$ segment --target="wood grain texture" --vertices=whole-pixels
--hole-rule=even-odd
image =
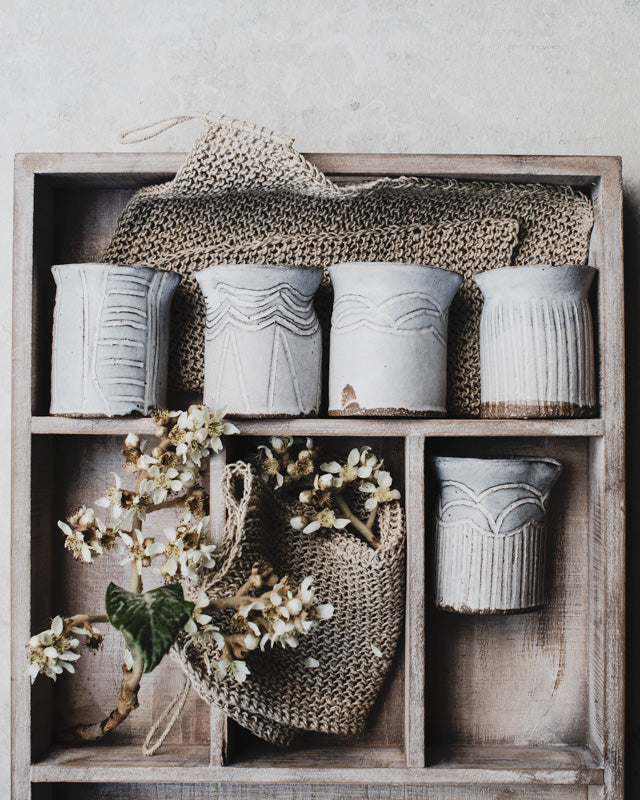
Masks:
[[[78,420],[43,416],[48,408],[53,282],[48,271],[53,262],[96,259],[125,201],[137,187],[169,179],[183,162],[183,154],[28,154],[17,157],[14,256],[13,486],[12,490],[14,639],[12,647],[12,797],[30,798],[32,778],[36,800],[58,797],[142,798],[261,797],[307,800],[329,796],[437,800],[550,800],[621,800],[623,796],[624,580],[624,371],[620,161],[613,157],[475,156],[340,154],[309,154],[314,164],[340,181],[406,174],[571,184],[592,193],[595,219],[589,261],[601,271],[593,292],[599,365],[601,420],[249,420],[239,425],[247,436],[286,434],[338,437],[349,445],[376,437],[401,475],[408,454],[407,476],[420,477],[414,459],[426,436],[428,453],[531,453],[555,456],[570,468],[554,491],[549,606],[536,614],[490,619],[440,617],[427,600],[426,651],[417,655],[419,590],[408,611],[406,644],[364,736],[354,739],[311,738],[285,756],[269,750],[192,697],[165,747],[153,759],[143,759],[139,747],[152,716],[161,710],[180,682],[180,670],[168,660],[143,686],[142,706],[109,746],[89,749],[47,748],[52,707],[58,708],[58,728],[87,710],[86,698],[108,706],[115,692],[120,646],[114,636],[103,653],[84,662],[78,683],[34,688],[34,764],[30,774],[29,687],[24,675],[24,641],[60,605],[100,599],[108,573],[69,562],[54,521],[90,491],[102,494],[105,469],[118,463],[119,437],[134,429],[148,436],[153,428],[147,420]],[[420,488],[403,483],[411,526],[407,580],[419,572]],[[417,721],[426,714],[426,768],[407,767],[425,756]],[[426,703],[413,705],[427,671]],[[56,464],[56,475],[46,492],[37,488]],[[226,734],[230,739],[230,766],[223,766]],[[33,496],[30,488],[33,437]],[[79,464],[92,465],[79,475]]]
[[[495,748],[486,753],[481,750],[461,756],[459,761],[453,753],[442,764],[420,769],[402,766],[402,755],[398,750],[386,766],[372,765],[370,748],[345,748],[341,750],[317,751],[315,757],[305,765],[291,764],[284,753],[282,763],[274,762],[269,766],[249,760],[225,767],[206,766],[196,762],[194,749],[177,746],[165,754],[161,753],[142,763],[134,747],[121,746],[97,749],[92,746],[52,751],[47,758],[31,767],[31,777],[34,782],[94,782],[219,783],[253,783],[265,785],[331,784],[408,785],[418,786],[495,785],[557,786],[602,784],[603,769],[592,765],[588,755],[578,748],[563,749],[555,748],[502,748],[502,759]],[[206,756],[206,749],[200,748],[202,756]]]
[[[236,420],[243,435],[260,436],[281,435],[304,436],[362,436],[414,437],[449,436],[453,437],[512,436],[601,436],[604,430],[604,421],[600,419],[519,420],[515,419],[494,420],[488,419],[382,419],[314,418],[302,419]],[[152,420],[137,418],[111,419],[81,419],[47,416],[33,416],[30,427],[34,434],[83,435],[125,435],[132,430],[144,436],[152,433],[154,426]]]
[[[300,783],[296,785],[281,785],[265,787],[260,785],[236,785],[190,786],[130,784],[106,784],[92,786],[64,785],[56,786],[52,796],[53,800],[89,800],[94,797],[103,800],[263,800],[271,796],[287,800],[327,800],[332,797],[341,800],[600,800],[602,795],[591,794],[591,790],[601,787],[564,787],[536,788],[516,786],[500,787],[463,787],[373,786],[361,783],[350,786],[338,786],[312,785]]]
[[[405,741],[406,761],[407,767],[425,767],[425,659],[426,653],[425,630],[425,509],[424,474],[425,470],[424,439],[416,437],[405,439],[405,506],[407,533],[407,581],[405,658],[408,665],[405,687]]]
[[[31,757],[31,701],[29,684],[25,672],[25,645],[31,634],[30,608],[31,604],[31,485],[30,410],[32,406],[32,284],[34,185],[33,175],[17,161],[15,177],[13,311],[11,463],[12,474],[11,495],[12,538],[11,545],[11,614],[12,618],[11,687],[11,792],[13,797],[26,798],[30,797],[29,768]],[[46,699],[43,705],[46,726],[48,722]]]

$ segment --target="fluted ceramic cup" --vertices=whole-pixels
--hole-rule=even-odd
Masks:
[[[196,273],[206,304],[204,402],[214,409],[224,409],[227,415],[264,417],[316,415],[321,401],[321,365],[322,347],[320,326],[312,300],[322,278],[322,269],[313,267],[234,264],[213,266]]]
[[[572,265],[551,266],[532,265],[497,269],[474,276],[484,296],[480,330],[481,416],[493,418],[593,417],[597,408],[592,318],[587,297],[596,270],[590,266]]]
[[[443,416],[446,411],[447,331],[449,306],[462,281],[462,276],[451,271],[427,265],[383,262],[359,263],[334,264],[329,270],[334,290],[334,303],[331,327],[329,380],[329,414],[335,416]]]
[[[53,329],[50,413],[54,415],[111,417],[138,413],[145,414],[152,408],[165,405],[169,339],[169,315],[171,299],[180,279],[178,274],[146,266],[85,263],[52,266],[56,288]]]
[[[547,510],[549,492],[561,473],[561,464],[552,458],[464,458],[443,457],[432,460],[440,485],[435,537],[435,603],[444,610],[470,614],[499,614],[533,609],[543,605]]]

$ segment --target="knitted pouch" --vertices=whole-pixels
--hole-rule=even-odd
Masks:
[[[404,516],[398,501],[379,508],[377,534],[382,544],[375,550],[351,533],[337,532],[309,535],[291,529],[289,517],[304,512],[306,507],[298,502],[277,503],[250,466],[240,461],[226,467],[223,484],[227,513],[226,535],[218,554],[218,568],[202,577],[195,589],[206,591],[211,598],[236,593],[257,560],[267,559],[281,577],[287,575],[296,583],[311,574],[318,598],[334,605],[335,615],[315,628],[295,649],[279,647],[249,653],[246,659],[251,674],[242,685],[228,680],[216,682],[208,672],[202,644],[191,643],[185,634],[177,643],[177,654],[200,697],[222,708],[227,715],[258,736],[281,747],[290,744],[296,732],[354,733],[362,730],[390,666],[403,627],[405,594]],[[321,663],[313,670],[303,664],[310,655]],[[211,646],[210,657],[215,658],[215,646]]]
[[[117,263],[142,263],[176,269],[184,275],[212,264],[244,261],[256,263],[327,264],[332,261],[416,261],[459,269],[465,274],[497,266],[532,263],[586,263],[593,217],[590,198],[571,187],[406,177],[384,178],[372,182],[339,184],[328,179],[294,149],[292,140],[254,125],[205,114],[206,127],[173,181],[139,190],[124,210],[102,260]],[[183,280],[175,295],[172,327],[174,357],[170,365],[170,385],[177,390],[202,391],[203,326],[202,306],[194,279]],[[450,314],[454,335],[450,346],[456,370],[450,385],[458,388],[450,413],[470,416],[479,414],[479,362],[477,344],[466,345],[477,325],[480,298],[452,305]],[[468,226],[447,228],[464,221]]]

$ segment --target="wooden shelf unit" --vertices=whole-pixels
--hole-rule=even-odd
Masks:
[[[142,683],[141,706],[108,743],[80,748],[63,745],[59,733],[64,726],[108,710],[115,692],[121,648],[118,634],[108,634],[103,654],[81,658],[77,675],[53,685],[40,679],[31,690],[26,676],[25,642],[56,613],[73,613],[85,601],[97,603],[114,569],[99,562],[89,568],[68,558],[54,524],[72,507],[101,494],[108,471],[120,469],[121,438],[130,431],[152,436],[153,424],[147,419],[76,419],[47,416],[54,286],[49,270],[53,263],[96,260],[129,196],[140,186],[169,179],[184,160],[181,154],[48,154],[17,157],[15,212],[12,545],[12,796],[16,798],[226,798],[408,797],[425,800],[497,800],[506,796],[539,800],[619,800],[623,797],[624,667],[624,372],[620,162],[617,158],[314,154],[308,158],[338,180],[405,174],[569,184],[586,190],[593,197],[595,218],[589,262],[600,269],[594,301],[599,359],[600,418],[583,420],[474,420],[346,419],[240,420],[241,433],[211,462],[212,532],[217,540],[225,529],[219,482],[225,465],[255,447],[256,438],[275,434],[308,435],[345,444],[374,443],[385,457],[401,490],[407,514],[407,599],[405,632],[397,659],[365,733],[350,739],[311,735],[285,754],[260,742],[195,697],[194,691],[170,738],[155,757],[143,758],[140,747],[148,728],[181,682],[180,670],[169,658]],[[433,455],[515,454],[555,456],[566,466],[551,507],[547,606],[537,613],[499,617],[470,617],[442,613],[430,602],[430,539],[434,490],[428,463]]]

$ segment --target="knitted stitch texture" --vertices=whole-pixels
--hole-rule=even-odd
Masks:
[[[280,263],[327,266],[336,261],[403,261],[433,264],[462,272],[467,281],[462,300],[453,304],[450,314],[452,328],[450,385],[456,387],[448,413],[463,416],[479,415],[479,362],[476,332],[481,300],[469,287],[472,272],[512,264],[586,264],[594,215],[589,197],[571,187],[410,177],[386,178],[368,182],[338,183],[330,180],[294,149],[292,140],[257,126],[207,114],[206,126],[173,181],[141,189],[129,200],[102,260],[109,262],[149,264],[179,271],[184,276],[173,303],[170,384],[175,391],[202,391],[204,309],[192,272],[217,263]]]
[[[289,522],[292,515],[308,512],[310,508],[296,501],[278,503],[249,465],[239,461],[226,467],[223,484],[227,515],[226,535],[217,556],[217,569],[205,573],[194,588],[213,598],[234,594],[243,584],[255,561],[266,558],[281,577],[288,575],[297,585],[308,575],[312,575],[318,598],[333,605],[336,613],[330,620],[322,622],[293,649],[277,645],[263,653],[254,650],[245,658],[251,673],[243,684],[228,680],[216,682],[208,672],[205,655],[216,658],[216,646],[193,643],[184,633],[177,643],[177,654],[199,695],[258,736],[281,747],[290,744],[296,732],[305,731],[345,734],[361,731],[389,669],[404,622],[405,583],[404,516],[398,501],[380,507],[377,534],[382,543],[376,551],[352,533],[337,531],[309,535],[292,529]],[[310,655],[321,663],[313,670],[303,664]]]

